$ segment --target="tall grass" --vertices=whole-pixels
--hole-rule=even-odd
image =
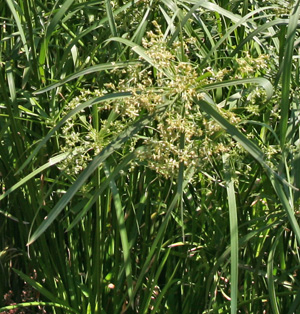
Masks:
[[[0,198],[0,274],[0,313],[15,309],[38,313],[260,313],[296,313],[300,303],[298,275],[300,231],[298,223],[299,207],[299,100],[297,94],[299,82],[298,31],[299,2],[273,1],[244,2],[220,1],[51,1],[44,4],[32,0],[14,1],[6,0],[1,7],[0,76],[0,156],[1,193]]]

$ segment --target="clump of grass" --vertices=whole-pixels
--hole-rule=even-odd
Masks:
[[[32,307],[55,313],[134,313],[159,312],[182,313],[232,313],[295,312],[299,304],[297,272],[299,263],[297,252],[300,234],[297,218],[299,203],[298,104],[297,91],[299,66],[297,56],[299,3],[249,2],[149,1],[109,2],[100,3],[67,1],[42,5],[29,0],[19,4],[7,0],[1,9],[0,76],[1,93],[0,116],[0,154],[1,204],[0,271],[4,279],[0,286],[0,296],[13,291],[17,304],[8,306],[2,299],[0,312]],[[20,298],[24,281],[36,294],[34,299],[26,300]]]

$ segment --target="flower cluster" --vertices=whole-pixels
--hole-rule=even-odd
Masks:
[[[249,53],[250,52],[245,52],[243,57],[241,58],[236,58],[235,60],[238,66],[236,67],[235,76],[236,79],[240,79],[244,78],[253,77],[256,73],[260,73],[264,71],[268,70],[269,67],[268,62],[269,56],[265,54],[262,54],[256,58],[251,57]]]
[[[229,151],[239,150],[238,157],[241,148],[231,140],[216,122],[203,113],[193,99],[200,99],[204,96],[202,87],[216,81],[221,81],[224,77],[234,72],[237,78],[249,77],[260,71],[264,71],[267,65],[267,58],[264,54],[257,58],[253,58],[248,54],[240,59],[236,59],[237,69],[229,69],[214,71],[210,69],[200,70],[191,62],[186,62],[189,48],[187,39],[168,46],[158,24],[154,21],[155,32],[150,31],[142,42],[145,54],[140,55],[139,62],[124,69],[115,68],[111,73],[118,80],[104,85],[102,89],[93,91],[85,90],[66,107],[65,113],[88,99],[110,93],[121,92],[130,92],[132,97],[123,97],[113,101],[109,101],[98,106],[100,125],[100,130],[96,130],[86,116],[86,112],[77,114],[67,122],[63,130],[64,148],[71,153],[60,167],[68,169],[69,173],[78,174],[95,155],[99,153],[116,135],[121,133],[130,123],[143,114],[148,114],[152,116],[152,120],[143,132],[130,140],[130,150],[134,149],[138,143],[144,146],[143,153],[138,155],[138,160],[166,178],[176,175],[181,163],[187,167],[204,168],[213,160],[221,159],[222,154]],[[240,118],[232,111],[224,111],[220,106],[219,110],[230,122],[236,125],[240,122]],[[258,114],[258,109],[252,101],[247,110],[253,114]],[[261,91],[256,89],[253,93],[252,99],[261,95]],[[115,118],[108,121],[107,117],[111,112],[115,112]],[[186,54],[185,58],[181,58],[183,50]]]
[[[85,168],[92,157],[100,152],[109,142],[109,140],[99,132],[98,133],[92,125],[92,116],[87,114],[85,110],[69,118],[62,129],[62,140],[63,138],[62,152],[66,152],[69,153],[67,157],[60,165],[60,169],[66,171],[66,173],[70,175],[74,174],[75,175],[81,172]],[[63,113],[64,116],[73,109],[94,97],[100,97],[104,94],[99,90],[95,90],[92,92],[89,90],[83,90],[80,95],[72,99],[72,101],[65,106]],[[99,111],[108,111],[111,109],[109,103],[105,103],[99,107]],[[114,127],[118,129],[118,126]]]

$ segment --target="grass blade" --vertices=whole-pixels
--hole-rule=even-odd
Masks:
[[[259,85],[264,88],[266,93],[267,99],[266,101],[270,100],[273,94],[273,87],[269,80],[259,77],[257,78],[251,78],[239,80],[224,81],[222,82],[214,83],[202,86],[200,91],[202,90],[207,91],[219,88],[229,87],[232,86],[250,84],[255,84]]]
[[[51,301],[62,305],[68,307],[68,303],[64,300],[59,299],[49,291],[40,284],[26,275],[20,271],[16,269],[13,269],[15,273],[16,273],[25,281],[33,287]],[[74,313],[74,310],[70,310],[73,311]]]
[[[50,307],[54,307],[62,309],[67,312],[64,313],[74,313],[78,314],[81,313],[71,308],[58,303],[52,302],[43,302],[39,301],[41,302],[26,302],[13,305],[7,306],[0,308],[1,313],[11,313],[11,311],[18,309],[33,307],[43,307],[45,306]]]
[[[299,19],[300,11],[300,1],[298,1],[294,8],[289,20],[289,23],[286,38],[284,45],[285,49],[283,61],[282,87],[281,108],[280,133],[281,148],[283,148],[286,140],[287,126],[288,122],[288,118],[290,106],[289,107],[290,101],[289,102],[290,94],[290,90],[291,86],[290,85],[292,71],[292,60],[294,48],[294,41]]]
[[[133,291],[132,272],[132,268],[130,254],[130,245],[128,239],[124,216],[122,206],[121,200],[116,184],[112,178],[109,183],[112,193],[115,207],[116,215],[118,223],[122,246],[123,250],[125,272],[127,280],[127,284],[128,292],[130,303],[133,307]],[[104,171],[108,179],[111,175],[108,166],[104,164]]]
[[[17,5],[17,4],[10,0],[6,0],[7,3],[12,13],[18,28],[20,35],[24,48],[26,55],[28,61],[29,59],[29,50],[27,44],[25,32],[25,30],[22,24],[20,17],[19,18],[20,13],[17,12],[16,8],[19,8],[15,6]]]
[[[119,62],[121,63],[116,62],[116,63],[103,64],[92,66],[72,74],[68,76],[62,80],[56,83],[54,83],[35,92],[32,94],[36,95],[44,93],[53,89],[61,86],[68,82],[80,77],[93,73],[101,71],[104,71],[113,69],[126,67],[132,65],[134,65],[138,62]]]
[[[66,158],[68,154],[69,153],[63,153],[61,154],[49,159],[49,162],[48,162],[42,166],[37,169],[33,171],[28,175],[22,179],[17,183],[8,189],[4,194],[0,195],[0,201],[2,200],[17,189],[24,184],[29,180],[34,177],[38,174],[52,166],[60,162]]]
[[[267,278],[269,294],[270,301],[272,308],[274,314],[280,314],[280,313],[276,299],[276,297],[275,284],[274,286],[275,281],[273,273],[274,261],[275,252],[280,238],[282,234],[282,230],[276,237],[269,253],[268,259],[267,270]]]
[[[44,80],[45,76],[44,68],[46,58],[48,51],[48,47],[50,39],[50,38],[53,34],[56,27],[61,20],[64,15],[70,7],[74,1],[75,0],[66,0],[64,3],[56,13],[50,23],[47,27],[45,36],[40,50],[39,65],[40,73],[43,80]]]
[[[231,174],[232,170],[230,166],[230,159],[229,155],[223,155],[224,168],[227,193],[228,201],[229,212],[230,226],[230,235],[231,257],[231,314],[237,313],[238,288],[238,228],[237,211],[234,185],[234,181]]]

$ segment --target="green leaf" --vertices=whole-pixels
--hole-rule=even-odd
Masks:
[[[290,17],[286,37],[284,44],[284,49],[285,49],[283,61],[282,87],[281,110],[280,131],[280,135],[281,147],[283,148],[286,140],[286,136],[288,120],[290,105],[290,84],[292,72],[292,62],[294,47],[294,42],[297,28],[298,28],[299,19],[300,11],[300,1],[298,1],[294,8],[292,13]]]
[[[13,305],[7,306],[0,308],[1,313],[11,313],[11,310],[27,308],[34,307],[43,307],[45,306],[50,307],[54,307],[63,309],[65,312],[63,313],[74,313],[78,314],[81,313],[73,309],[58,303],[52,302],[45,302],[39,301],[37,302],[26,302]]]
[[[30,174],[23,178],[17,183],[7,190],[4,194],[0,195],[0,200],[4,199],[6,197],[28,181],[29,180],[34,177],[38,174],[50,167],[60,162],[65,159],[68,155],[70,153],[63,153],[49,159],[49,162],[48,162],[42,166],[35,170],[30,173]]]
[[[74,1],[75,0],[66,0],[64,3],[56,13],[49,24],[48,25],[46,29],[46,33],[43,41],[41,46],[39,60],[39,68],[41,76],[44,82],[44,80],[45,76],[44,69],[46,57],[48,53],[48,47],[50,39],[50,38],[53,34],[56,27],[62,19],[62,18],[70,7]]]
[[[55,303],[65,307],[67,309],[72,312],[78,313],[77,311],[69,307],[68,303],[64,300],[59,299],[39,283],[32,279],[28,276],[19,270],[13,268],[13,271],[18,275],[26,282],[33,287],[43,295],[51,301]]]
[[[235,170],[230,165],[230,158],[228,154],[224,154],[223,157],[224,168],[228,202],[229,211],[230,229],[230,235],[231,257],[231,275],[230,279],[231,283],[231,314],[237,313],[238,289],[238,246],[239,248],[238,241],[238,225],[237,212],[235,192],[234,185],[234,181],[231,173]]]
[[[16,2],[10,0],[6,0],[7,3],[12,13],[18,28],[22,42],[24,46],[24,48],[26,55],[26,56],[29,61],[29,50],[27,44],[25,32],[27,30],[22,26],[22,22],[20,16],[20,12],[16,12],[19,11],[19,7]]]
[[[222,81],[224,82],[213,83],[206,85],[202,86],[199,90],[200,91],[206,91],[213,90],[219,88],[224,88],[239,85],[251,84],[255,84],[259,85],[263,88],[265,89],[267,97],[266,101],[270,100],[273,94],[273,87],[269,80],[260,77],[258,78],[251,78],[238,80]]]
[[[267,278],[269,294],[270,301],[273,313],[276,314],[280,314],[280,313],[276,299],[275,282],[273,273],[274,265],[274,259],[276,248],[278,244],[280,237],[282,236],[283,230],[282,231],[278,233],[274,241],[269,253],[267,267]]]
[[[96,65],[79,71],[68,76],[62,80],[45,87],[33,93],[35,95],[41,94],[61,86],[70,81],[83,76],[86,75],[97,72],[120,68],[123,68],[128,66],[137,64],[137,62],[115,62],[117,63],[112,63]]]
[[[109,184],[112,192],[115,208],[116,214],[120,235],[122,246],[123,251],[124,263],[125,272],[127,280],[127,286],[130,303],[133,306],[134,297],[133,294],[132,267],[130,255],[130,245],[128,239],[123,210],[122,205],[121,198],[119,194],[118,189],[113,179],[110,179]],[[104,169],[107,179],[111,176],[108,166],[104,162]]]

